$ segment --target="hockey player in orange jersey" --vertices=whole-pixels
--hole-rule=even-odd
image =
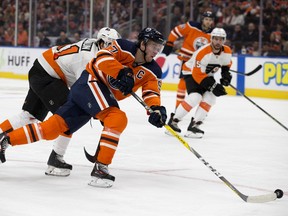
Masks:
[[[95,57],[96,53],[102,48],[107,47],[114,40],[120,38],[119,33],[114,29],[103,27],[98,33],[96,39],[84,39],[76,43],[70,44],[63,46],[55,46],[43,52],[35,61],[28,74],[29,78],[29,90],[22,108],[22,112],[9,118],[0,124],[0,132],[9,132],[30,123],[34,123],[39,121],[43,121],[49,112],[55,113],[58,108],[66,102],[69,93],[69,89],[80,76],[83,70],[91,59]],[[71,135],[61,134],[55,141],[51,154],[47,163],[48,167],[45,173],[48,175],[64,176],[68,176],[73,166],[63,161],[63,156],[71,139]]]
[[[157,127],[163,127],[167,118],[165,106],[161,106],[160,95],[162,70],[153,58],[163,49],[164,39],[161,33],[151,28],[145,28],[138,34],[138,42],[134,43],[126,40],[119,39],[115,41],[108,47],[99,51],[94,59],[89,62],[79,78],[72,87],[69,94],[67,102],[57,110],[55,114],[47,120],[42,123],[33,123],[8,133],[2,133],[0,136],[0,158],[5,162],[5,151],[9,144],[13,146],[35,142],[41,139],[51,140],[56,138],[59,134],[64,133],[69,134],[73,133],[89,121],[91,117],[95,118],[101,121],[103,125],[103,130],[101,134],[95,161],[94,167],[91,173],[92,179],[89,185],[101,187],[111,187],[115,179],[108,171],[108,165],[111,163],[119,142],[120,136],[127,124],[127,118],[125,113],[119,109],[118,101],[124,99],[141,87],[143,100],[150,106],[153,111],[149,116],[148,121],[153,125]]]
[[[193,116],[188,127],[187,132],[184,136],[194,138],[201,138],[205,132],[198,127],[202,124],[210,109],[215,103],[217,97],[228,94],[223,86],[227,86],[230,84],[232,77],[229,71],[232,63],[231,59],[232,55],[230,47],[224,45],[226,38],[226,33],[224,29],[215,27],[211,33],[211,43],[201,47],[193,54],[192,58],[185,63],[183,69],[183,73],[185,80],[188,94],[183,102],[177,108],[174,116],[169,120],[168,125],[178,132],[182,132],[177,123],[192,109],[198,106],[194,117]],[[219,85],[214,78],[214,74],[221,68],[221,77]]]
[[[181,60],[181,69],[179,77],[179,80],[177,88],[176,103],[175,110],[182,101],[184,100],[186,92],[186,87],[182,72],[184,63],[190,59],[194,52],[202,46],[208,44],[210,41],[210,35],[212,27],[214,20],[213,15],[211,11],[207,11],[202,14],[201,23],[190,21],[184,24],[179,25],[172,29],[170,33],[166,44],[162,52],[168,56],[172,51],[175,41],[183,37],[183,44],[179,52],[178,60]],[[171,113],[171,117],[173,118],[174,113]]]

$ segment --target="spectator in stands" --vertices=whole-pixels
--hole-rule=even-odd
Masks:
[[[264,42],[262,48],[261,56],[272,56],[273,54],[271,51],[271,47],[269,43],[270,42]]]
[[[50,47],[51,45],[51,41],[45,34],[45,33],[40,31],[39,33],[38,31],[38,35],[39,43],[38,47]]]
[[[61,31],[60,34],[59,38],[57,38],[55,45],[59,46],[62,45],[70,44],[71,42],[69,38],[67,36],[65,32],[66,31]]]
[[[257,23],[259,22],[260,10],[260,6],[258,5],[258,1],[256,0],[251,0],[250,3],[249,2],[245,8],[246,9],[244,13],[245,19],[245,23],[251,23],[249,22]]]
[[[10,46],[14,45],[14,28],[10,27],[7,27],[9,28],[5,30],[4,35],[5,40],[5,44],[9,46],[10,44]]]
[[[28,34],[26,30],[25,31],[24,27],[22,23],[19,23],[18,26],[18,35],[17,39],[18,37],[17,42],[18,46],[28,46]]]
[[[181,24],[181,18],[182,14],[181,7],[177,5],[172,9],[172,10],[171,22],[170,29],[172,29],[176,26]],[[162,26],[165,27],[165,26],[166,25]],[[159,30],[158,28],[157,30]]]
[[[233,43],[238,42],[242,43],[243,41],[243,33],[242,28],[240,24],[236,24],[234,27],[234,32],[233,30],[231,36],[230,34],[228,38],[231,39],[232,44]]]
[[[80,32],[75,32],[77,33],[74,33],[73,37],[73,41],[71,42],[75,43],[81,40]]]
[[[283,28],[282,24],[278,23],[276,26],[276,27],[275,31],[271,32],[270,36],[270,40],[272,47],[274,51],[280,52],[282,47],[281,48],[283,40],[282,39],[282,28]]]
[[[5,38],[5,34],[4,27],[2,26],[0,26],[0,45],[6,45]]]
[[[258,41],[259,37],[259,34],[256,28],[254,22],[253,24],[252,22],[248,24],[248,28],[243,37],[244,42],[251,42]]]

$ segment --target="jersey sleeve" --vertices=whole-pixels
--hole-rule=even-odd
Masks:
[[[117,43],[114,41],[111,46],[108,47],[99,51],[96,56],[95,64],[98,69],[102,71],[106,74],[111,76],[114,78],[116,78],[120,70],[124,67],[117,59],[121,59],[121,54],[120,49]]]

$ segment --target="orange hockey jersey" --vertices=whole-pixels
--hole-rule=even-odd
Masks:
[[[86,70],[96,79],[101,81],[106,84],[117,100],[122,100],[130,95],[124,96],[113,83],[117,77],[120,70],[121,69],[126,66],[132,69],[134,74],[134,83],[133,92],[137,91],[138,88],[142,87],[142,97],[145,102],[150,106],[155,105],[160,105],[160,92],[162,81],[161,82],[162,73],[161,69],[157,63],[153,60],[149,63],[145,63],[141,65],[134,67],[133,66],[135,59],[135,55],[137,50],[137,46],[135,43],[121,39],[116,40],[108,47],[99,51],[94,59],[91,60],[86,67]]]
[[[194,52],[204,45],[208,44],[210,41],[210,30],[209,33],[206,33],[202,30],[201,23],[190,21],[186,23],[181,25],[176,26],[170,33],[168,37],[167,44],[165,45],[170,46],[174,47],[173,46],[175,41],[179,38],[184,38],[182,47],[181,47],[178,58],[181,60],[186,61],[192,56]]]

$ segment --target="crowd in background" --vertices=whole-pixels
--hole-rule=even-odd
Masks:
[[[227,42],[233,49],[234,54],[247,54],[257,56],[284,56],[288,55],[288,2],[283,0],[269,0],[263,1],[263,12],[262,25],[260,25],[260,0],[219,0],[201,1],[194,0],[193,11],[191,14],[190,0],[185,0],[181,1],[175,0],[171,0],[172,5],[169,17],[167,14],[167,0],[156,0],[148,1],[147,9],[153,13],[148,15],[152,23],[146,22],[161,32],[167,37],[171,29],[177,25],[182,24],[190,20],[197,21],[201,21],[201,15],[204,11],[209,10],[213,11],[215,18],[215,26],[224,28],[227,33]],[[31,46],[47,47],[74,42],[89,36],[90,24],[89,12],[90,8],[90,1],[86,0],[37,0],[35,6],[36,10],[32,10],[34,14],[29,14],[29,0],[20,0],[19,5],[18,28],[17,46],[28,46],[28,39],[29,17],[35,17],[36,21],[32,28],[35,32],[36,37]],[[130,0],[111,0],[110,7],[110,27],[115,28],[125,38],[132,40],[137,39],[138,32],[142,29],[143,1],[139,1],[133,0],[132,17],[132,28],[130,32],[128,30],[130,15]],[[15,0],[2,0],[0,4],[0,45],[14,46],[15,15]],[[105,0],[96,0],[93,9],[93,36],[95,36],[100,28],[104,27],[105,23]],[[259,54],[259,42],[263,45]],[[167,26],[168,20],[170,16],[170,26]],[[261,39],[259,36],[261,31]]]

